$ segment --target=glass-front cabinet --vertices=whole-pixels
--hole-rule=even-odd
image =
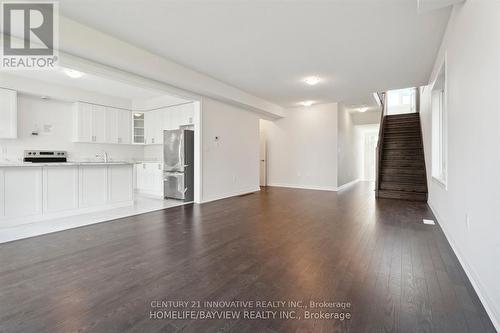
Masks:
[[[136,144],[144,144],[145,142],[145,116],[143,112],[134,112],[133,115],[133,143]]]

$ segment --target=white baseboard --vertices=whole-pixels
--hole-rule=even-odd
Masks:
[[[456,244],[451,234],[447,229],[446,223],[442,223],[443,221],[442,219],[429,200],[428,204],[437,220],[447,239],[465,272],[479,298],[495,328],[500,333],[500,315],[497,315],[494,304],[489,297],[487,292],[474,270],[467,262],[461,254],[459,250],[455,244]]]
[[[202,199],[201,203],[206,203],[219,200],[242,195],[258,192],[260,191],[260,187],[258,188],[253,188],[242,190],[232,192],[228,192],[214,196]]]
[[[359,178],[352,181],[338,187],[337,186],[337,191],[340,191],[357,183],[361,180],[359,179]]]
[[[338,191],[337,187],[324,186],[304,185],[291,184],[279,183],[269,183],[268,186],[273,187],[295,188],[298,189],[314,190],[329,191]]]
[[[315,190],[328,191],[332,191],[336,192],[344,189],[360,181],[360,179],[356,179],[339,187],[327,186],[305,185],[290,184],[284,183],[272,183],[268,184],[268,186],[275,187],[294,188],[298,189]]]

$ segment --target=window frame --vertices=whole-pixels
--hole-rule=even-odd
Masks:
[[[431,169],[432,179],[439,183],[446,189],[448,184],[448,109],[447,62],[447,57],[445,56],[431,88],[431,117],[432,123],[431,134],[432,162]],[[442,83],[438,81],[442,79]],[[439,101],[435,100],[439,97]]]

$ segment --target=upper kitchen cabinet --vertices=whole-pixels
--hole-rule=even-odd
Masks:
[[[73,142],[82,142],[101,143],[106,141],[106,120],[105,107],[82,102],[77,102],[74,104],[73,115],[74,124],[73,129]]]
[[[107,107],[83,102],[78,102],[74,104],[73,114],[74,120],[74,142],[97,143],[102,143],[131,144],[131,111],[111,107]]]
[[[131,144],[131,112],[127,110],[120,109],[111,107],[106,107],[105,114],[105,135],[107,143],[124,144]]]
[[[134,112],[133,115],[133,139],[133,143],[136,144],[144,144],[145,142],[145,114],[142,112]]]
[[[0,88],[0,139],[13,139],[17,138],[17,92],[13,90]]]
[[[145,112],[145,144],[163,144],[163,138],[164,122],[165,114],[163,109],[159,109],[157,110],[153,110]]]

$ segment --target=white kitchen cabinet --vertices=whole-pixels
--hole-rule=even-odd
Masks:
[[[74,104],[73,115],[73,142],[92,142],[96,143],[101,142],[101,143],[106,141],[106,118],[105,107],[82,102],[78,102]]]
[[[163,135],[164,113],[162,109],[157,109],[159,110],[154,110],[145,112],[145,144],[163,144]]]
[[[4,198],[3,217],[7,218],[18,217],[23,217],[42,213],[42,167],[29,167],[25,168],[3,168],[3,194]]]
[[[17,138],[17,92],[13,90],[0,88],[0,139],[13,139]]]
[[[125,110],[111,107],[106,107],[105,114],[105,143],[126,144],[131,144],[131,115],[130,111]]]
[[[109,167],[108,172],[108,180],[109,202],[114,203],[123,202],[133,200],[133,168],[129,165],[117,165]]]
[[[57,166],[53,167],[43,167],[43,213],[54,213],[73,209],[77,209],[79,204],[78,199],[78,166]]]
[[[150,162],[146,163],[136,164],[137,190],[137,191],[143,194],[151,196],[159,197],[163,197],[163,164],[161,163]]]
[[[106,111],[104,106],[96,105],[92,105],[93,129],[94,138],[93,142],[102,143],[106,142],[106,122],[105,118],[106,114],[105,111]]]
[[[132,144],[132,114],[129,110],[118,109],[117,126],[117,132],[118,136],[117,141],[121,144]]]
[[[79,207],[85,207],[103,205],[107,203],[108,197],[108,167],[104,165],[91,165],[87,166],[81,166],[79,169]]]
[[[105,128],[106,128],[105,132],[106,142],[109,143],[118,143],[118,109],[111,107],[106,107],[105,112]]]
[[[93,142],[94,135],[93,134],[93,118],[92,105],[87,103],[78,102],[73,105],[73,142]]]

